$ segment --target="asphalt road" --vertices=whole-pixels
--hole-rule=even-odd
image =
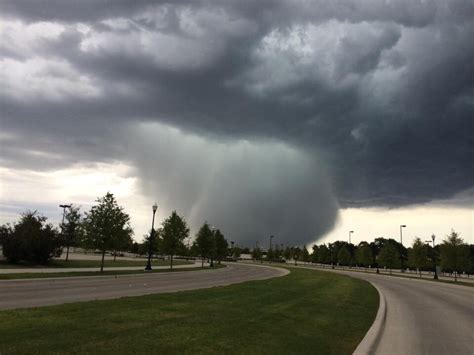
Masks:
[[[474,354],[474,288],[420,280],[344,271],[334,271],[347,274],[353,277],[369,281],[378,287],[386,301],[386,314],[380,338],[372,352],[376,354],[432,354],[457,354]]]
[[[127,275],[88,277],[59,278],[28,280],[6,280],[0,281],[0,310],[33,307],[102,299],[109,299],[150,294],[180,291],[221,286],[253,280],[261,280],[288,274],[288,270],[260,266],[236,264],[231,264],[226,267],[213,270],[175,272],[171,273],[157,273],[145,275]]]

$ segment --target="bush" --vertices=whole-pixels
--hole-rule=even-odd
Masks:
[[[8,262],[14,263],[25,262],[37,264],[47,264],[53,256],[60,256],[62,251],[62,241],[58,232],[54,229],[52,225],[46,223],[47,218],[39,215],[35,212],[27,211],[21,215],[20,221],[13,226],[7,225],[2,226],[0,230],[0,241],[3,247],[3,254]]]

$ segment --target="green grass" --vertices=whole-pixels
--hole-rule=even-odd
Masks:
[[[378,293],[369,283],[342,275],[303,269],[292,269],[289,275],[278,278],[209,289],[82,303],[0,312],[0,351],[1,355],[14,354],[75,353],[122,354],[126,353],[143,354],[157,353],[170,354],[351,354],[372,323],[378,308]]]
[[[85,260],[71,259],[67,261],[63,260],[53,260],[50,264],[46,265],[17,264],[12,264],[8,263],[4,260],[0,261],[0,268],[36,268],[34,267],[43,268],[43,267],[50,268],[73,268],[100,267],[102,261],[98,260]],[[145,266],[147,262],[147,259],[128,260],[118,258],[115,262],[112,260],[104,260],[104,267],[118,267],[141,266]],[[170,265],[168,260],[158,260],[154,259],[151,265],[160,266]],[[175,265],[190,264],[194,263],[192,261],[178,260],[174,259],[173,264]]]
[[[139,270],[109,270],[101,273],[100,271],[74,272],[58,272],[36,273],[22,273],[0,274],[0,280],[32,279],[51,278],[73,277],[90,276],[105,276],[116,275],[139,274],[143,274],[150,273],[150,271]],[[153,273],[169,272],[190,271],[195,271],[204,270],[200,267],[194,267],[185,269],[181,268],[173,269],[174,270],[166,269],[156,269],[151,271]],[[214,269],[218,268],[225,267],[225,265],[214,264]],[[210,269],[211,268],[206,266],[204,269]]]
[[[389,276],[394,277],[414,279],[439,283],[445,283],[470,287],[474,287],[474,282],[470,282],[464,281],[460,278],[458,278],[458,281],[443,279],[440,278],[435,280],[433,277],[428,278],[424,277],[420,278],[419,275],[412,274],[408,274],[402,275],[404,274],[394,273],[390,274],[389,272],[383,271],[378,274],[373,271],[369,271],[369,272],[361,270],[353,269],[348,267],[344,268],[340,267],[336,267],[335,270],[339,270],[346,271],[361,273],[377,275]],[[299,264],[298,266],[303,266],[303,267],[307,266],[317,268],[322,268],[319,266]],[[330,270],[330,267],[325,268]]]

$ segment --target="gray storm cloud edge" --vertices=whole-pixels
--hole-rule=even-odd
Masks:
[[[6,20],[19,19],[26,24],[38,21],[54,21],[64,26],[64,31],[55,40],[44,40],[30,45],[30,54],[18,47],[0,47],[1,58],[23,62],[34,55],[54,61],[40,72],[47,80],[58,75],[54,60],[69,62],[71,75],[89,77],[91,85],[100,89],[97,97],[79,97],[65,93],[60,100],[50,101],[31,96],[27,104],[20,98],[0,94],[2,129],[17,138],[2,151],[2,165],[46,169],[77,162],[129,159],[144,168],[130,152],[129,136],[116,134],[113,130],[144,122],[155,121],[178,127],[213,141],[236,142],[242,139],[280,141],[324,162],[327,177],[317,180],[343,206],[399,206],[448,198],[473,186],[473,93],[474,33],[473,8],[469,1],[398,1],[388,2],[370,1],[306,2],[291,7],[285,2],[262,2],[230,3],[184,2],[159,4],[122,2],[69,2],[4,2],[0,5]],[[319,195],[308,182],[315,171],[308,168],[306,180],[301,182],[298,175],[285,175],[278,181],[286,188]],[[65,156],[39,159],[28,154],[32,151],[52,152],[52,142]],[[266,171],[261,171],[262,178],[245,180],[248,186],[240,186],[243,191],[266,181]],[[200,202],[201,211],[225,211],[209,202]],[[91,28],[88,34],[81,33],[75,25],[80,21]],[[152,181],[150,173],[140,168],[144,185]],[[308,221],[316,236],[333,223],[328,221],[320,231]],[[86,50],[80,49],[88,40],[96,45]],[[178,205],[188,204],[190,198],[184,195]],[[144,43],[150,50],[142,50],[133,43]],[[215,192],[224,193],[225,186],[214,186]],[[170,149],[167,157],[160,155],[162,162],[175,153]],[[203,187],[211,177],[203,177]],[[319,211],[312,201],[308,206]]]

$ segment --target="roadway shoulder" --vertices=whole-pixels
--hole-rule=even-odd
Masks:
[[[375,319],[372,325],[369,329],[367,333],[359,345],[358,345],[353,354],[358,355],[372,354],[374,353],[380,339],[381,334],[385,325],[386,313],[386,303],[384,295],[381,291],[375,284],[371,283],[375,288],[378,292],[379,296],[379,308]]]

